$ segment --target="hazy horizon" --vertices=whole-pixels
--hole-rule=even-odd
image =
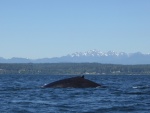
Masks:
[[[116,54],[124,52],[123,53],[129,54],[127,55],[139,53],[144,54],[150,55],[150,53],[143,53],[139,51],[135,52],[129,53],[122,51],[119,52],[115,51],[110,51],[112,50],[108,51],[102,51],[94,49],[95,50],[81,51],[76,52],[72,53],[69,53],[65,55],[60,56],[48,57],[34,58],[20,57],[15,56],[7,58],[0,56],[0,58],[8,59],[17,58],[21,58],[25,59],[23,58],[28,59],[35,60],[39,59],[50,58],[58,58],[63,57],[69,55],[77,54],[82,53],[83,54],[91,51],[100,52],[107,54],[109,52],[115,52]]]
[[[142,0],[112,0],[103,1],[97,0],[71,0],[57,0],[53,1],[47,0],[42,1],[40,0],[23,0],[25,1],[15,0],[12,1],[8,0],[0,1],[0,57],[6,58],[10,58],[14,57],[35,59],[42,58],[47,58],[58,57],[77,52],[82,52],[95,49],[104,52],[111,51],[131,53],[139,52],[146,53],[150,53],[149,47],[150,37],[150,6],[150,1],[148,0],[140,1]]]

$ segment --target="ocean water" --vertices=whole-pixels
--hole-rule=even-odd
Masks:
[[[128,75],[118,76],[106,75],[108,76],[88,75],[84,77],[107,87],[103,88],[41,88],[42,85],[58,80],[66,78],[73,77],[73,75],[43,75],[0,75],[0,113],[150,113],[150,76],[144,75],[132,75],[134,76]]]

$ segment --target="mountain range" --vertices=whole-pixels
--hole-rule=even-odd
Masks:
[[[150,54],[144,54],[140,52],[133,53],[117,52],[113,51],[103,52],[96,50],[89,50],[91,51],[83,52],[78,52],[74,53],[64,56],[60,57],[46,58],[38,59],[34,59],[20,58],[14,57],[10,59],[6,59],[2,57],[0,57],[0,63],[91,63],[95,62],[96,63],[113,64],[133,64],[131,65],[140,64],[150,64]]]

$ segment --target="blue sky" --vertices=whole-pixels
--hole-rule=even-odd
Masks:
[[[150,0],[0,0],[0,57],[10,58],[12,57],[16,57],[33,58],[31,59],[50,57],[57,57],[65,55],[76,52],[82,52],[94,49],[100,50],[104,52],[111,50],[118,52],[122,52],[121,51],[129,53],[135,52],[150,53]]]

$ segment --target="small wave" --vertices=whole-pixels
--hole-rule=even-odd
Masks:
[[[148,93],[146,92],[129,92],[125,94],[134,95],[143,95]]]
[[[148,85],[144,86],[134,86],[131,88],[136,89],[145,89],[150,88],[150,86]]]
[[[115,112],[113,113],[118,112],[132,112],[136,111],[136,109],[134,105],[129,105],[125,106],[114,106],[106,107],[102,107],[91,111],[96,113],[105,112],[103,113],[108,112]]]
[[[9,87],[1,89],[0,90],[1,91],[19,91],[28,90],[32,90],[34,88],[27,88],[15,87],[16,88],[12,87],[7,88]]]
[[[38,104],[49,104],[47,105],[52,104],[48,101],[36,100],[14,100],[10,102],[15,103],[25,103],[23,104],[27,103]]]

